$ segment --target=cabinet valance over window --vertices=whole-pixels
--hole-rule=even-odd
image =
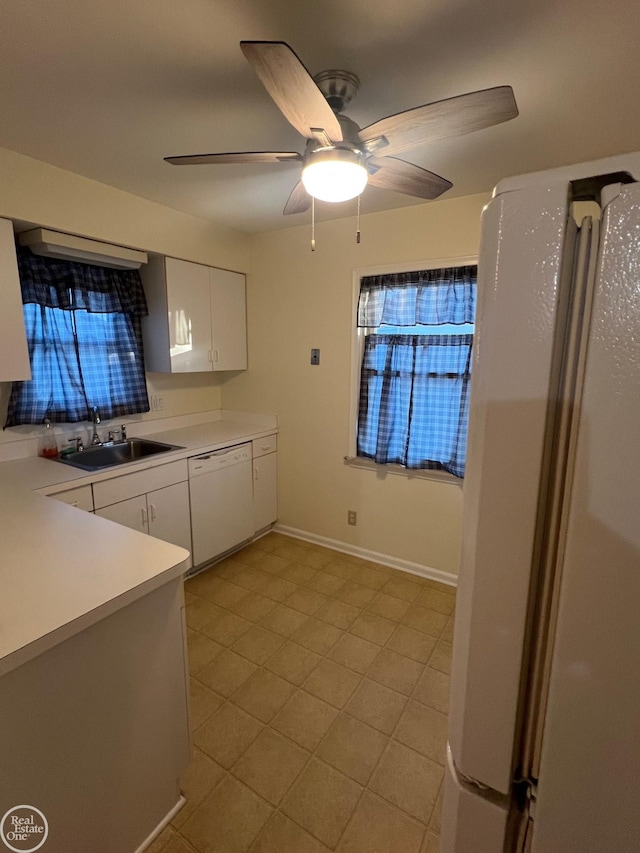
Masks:
[[[475,313],[477,266],[472,266],[454,267],[365,277],[361,279],[358,313],[358,326],[366,329],[383,325],[396,326],[435,325],[450,324],[460,325],[474,322]]]

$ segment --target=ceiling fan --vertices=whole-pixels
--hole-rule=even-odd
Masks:
[[[451,182],[427,170],[394,156],[426,143],[478,130],[512,119],[519,114],[511,86],[490,88],[435,102],[386,117],[362,129],[342,112],[358,91],[360,81],[356,75],[342,70],[325,71],[312,77],[292,49],[285,42],[241,41],[241,49],[268,92],[291,125],[307,140],[304,153],[263,151],[218,153],[169,157],[164,159],[173,165],[301,162],[302,178],[295,186],[284,208],[284,215],[304,212],[312,205],[312,198],[338,203],[359,196],[367,184],[424,199],[434,199],[452,187]]]

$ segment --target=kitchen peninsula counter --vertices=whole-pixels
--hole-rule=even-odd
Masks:
[[[0,509],[3,532],[0,542],[0,676],[165,583],[184,574],[188,566],[188,551],[46,497],[64,490],[117,477],[276,433],[275,420],[239,416],[221,418],[190,426],[156,432],[129,426],[130,435],[146,436],[181,448],[126,464],[91,472],[35,456],[0,463]]]

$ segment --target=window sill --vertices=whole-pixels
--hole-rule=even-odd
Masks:
[[[462,487],[464,480],[454,476],[446,471],[425,469],[408,469],[396,464],[378,464],[369,459],[352,456],[344,456],[344,464],[350,467],[372,471],[381,479],[385,478],[387,474],[398,475],[410,479],[424,479],[451,485]]]

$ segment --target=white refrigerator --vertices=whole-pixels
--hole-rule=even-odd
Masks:
[[[454,638],[450,718],[441,853],[632,853],[640,850],[640,182],[640,153],[504,180],[483,213],[467,466],[464,484],[463,539]]]

